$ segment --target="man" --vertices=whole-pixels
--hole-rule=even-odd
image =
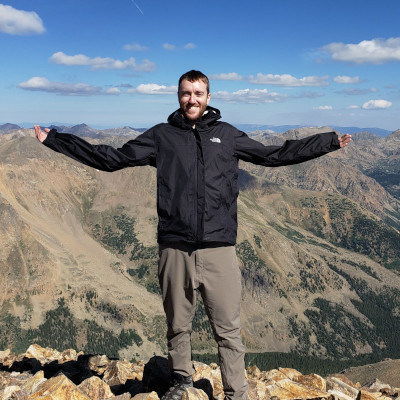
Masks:
[[[240,328],[241,275],[237,264],[235,250],[237,227],[238,161],[242,160],[273,167],[298,163],[312,159],[347,145],[351,139],[349,134],[339,138],[333,131],[303,139],[287,141],[281,146],[265,146],[228,124],[220,121],[220,111],[207,105],[210,101],[209,80],[202,72],[192,70],[182,75],[179,81],[178,96],[180,108],[169,116],[168,123],[159,124],[117,149],[104,145],[92,145],[75,136],[46,129],[44,133],[39,126],[35,126],[36,137],[47,146],[99,170],[112,171],[131,166],[150,165],[157,168],[157,186],[158,238],[160,259],[158,272],[164,307],[168,323],[168,357],[172,380],[172,386],[164,396],[163,400],[175,400],[180,398],[184,390],[192,385],[193,368],[190,341],[191,327],[196,305],[196,289],[201,293],[217,344],[224,390],[226,399],[245,399],[247,395],[247,383],[244,376],[244,347],[241,341]]]

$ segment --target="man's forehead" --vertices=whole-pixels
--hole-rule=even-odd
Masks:
[[[193,90],[191,89],[198,90],[202,90],[206,91],[207,90],[207,86],[206,83],[201,80],[191,81],[185,79],[180,83],[179,90]]]

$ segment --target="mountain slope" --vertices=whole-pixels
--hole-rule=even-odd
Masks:
[[[362,171],[387,158],[397,158],[394,141],[369,137],[352,142],[350,148],[301,165],[275,169],[267,169],[243,164],[240,176],[238,254],[243,276],[243,335],[248,351],[259,352],[272,351],[293,352],[337,359],[372,353],[376,357],[398,354],[397,333],[400,328],[400,247],[398,197]],[[142,357],[165,352],[165,321],[156,277],[157,263],[155,195],[156,191],[155,170],[149,167],[127,169],[110,174],[92,169],[45,148],[32,137],[32,132],[22,130],[2,136],[0,144],[0,209],[3,223],[0,232],[3,246],[0,251],[1,296],[0,307],[0,333],[9,331],[10,326],[17,327],[14,337],[0,337],[0,346],[22,348],[34,338],[50,346],[53,339],[62,347],[68,346],[89,351],[108,351],[128,358],[138,355]],[[194,323],[194,350],[198,352],[216,351],[201,302]],[[314,133],[310,128],[282,135],[286,138]],[[121,137],[110,137],[105,140],[115,145],[124,141]],[[58,334],[44,339],[44,333],[50,330]],[[282,137],[267,137],[267,141],[280,142]]]

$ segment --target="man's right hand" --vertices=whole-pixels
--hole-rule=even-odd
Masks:
[[[48,132],[50,132],[50,129],[46,128],[44,130],[45,132],[42,131],[39,125],[34,125],[35,132],[37,139],[41,142],[43,142],[47,137]]]

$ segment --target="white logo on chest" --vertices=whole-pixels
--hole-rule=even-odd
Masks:
[[[209,140],[215,143],[221,143],[221,140],[218,138],[214,137]]]

